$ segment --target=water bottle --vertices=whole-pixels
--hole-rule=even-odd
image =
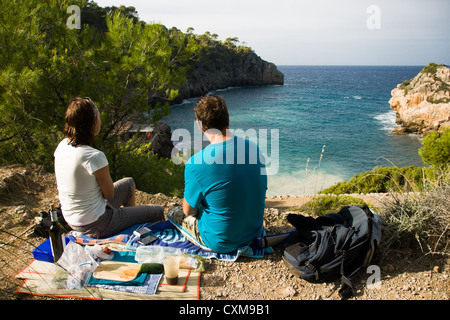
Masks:
[[[52,204],[51,213],[51,225],[49,229],[49,234],[51,246],[52,253],[54,262],[57,262],[63,253],[65,246],[65,237],[62,226],[59,223],[57,216],[57,212]]]

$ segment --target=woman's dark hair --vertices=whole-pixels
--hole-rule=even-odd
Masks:
[[[98,112],[97,108],[89,98],[81,98],[77,97],[70,102],[65,115],[65,122],[64,133],[70,144],[74,146],[84,145],[95,146],[95,141],[94,130],[96,117]]]
[[[223,97],[214,95],[207,95],[200,98],[195,107],[194,112],[197,119],[202,122],[202,130],[205,131],[209,129],[217,129],[222,131],[229,127],[229,115],[226,103]]]

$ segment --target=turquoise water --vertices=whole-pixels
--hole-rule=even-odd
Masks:
[[[292,195],[313,194],[339,181],[347,180],[357,173],[371,170],[376,166],[392,166],[423,165],[418,150],[422,143],[416,135],[394,135],[390,132],[396,127],[395,114],[389,107],[390,92],[400,83],[415,76],[424,67],[418,66],[373,66],[279,66],[279,70],[285,74],[285,84],[281,86],[272,86],[237,88],[216,91],[211,93],[222,95],[226,99],[230,114],[230,128],[236,130],[237,135],[248,135],[256,132],[256,137],[249,135],[266,151],[269,171],[269,196],[287,194]],[[181,104],[173,106],[171,114],[162,120],[170,125],[173,131],[177,129],[187,129],[193,140],[196,133],[195,117],[192,110],[198,99],[189,99]],[[267,145],[263,139],[267,130]]]

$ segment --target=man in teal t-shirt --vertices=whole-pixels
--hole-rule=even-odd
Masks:
[[[211,144],[190,158],[185,167],[185,190],[182,210],[173,210],[169,213],[168,217],[190,240],[204,248],[221,253],[230,252],[247,245],[262,235],[267,181],[264,162],[257,145],[251,141],[229,134],[229,117],[225,100],[221,97],[209,95],[201,97],[194,110],[199,126]]]

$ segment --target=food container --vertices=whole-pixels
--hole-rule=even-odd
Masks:
[[[136,249],[136,251],[135,260],[139,263],[162,263],[163,259],[163,247],[156,245],[152,245],[154,246],[141,246]]]

